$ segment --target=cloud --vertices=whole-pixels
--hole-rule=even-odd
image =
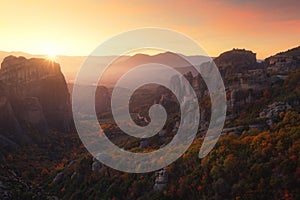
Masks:
[[[283,21],[296,20],[300,20],[300,14],[299,9],[300,5],[300,1],[296,0],[216,0],[226,6],[230,6],[234,9],[238,9],[246,11],[251,11],[261,16],[263,20],[272,21]]]

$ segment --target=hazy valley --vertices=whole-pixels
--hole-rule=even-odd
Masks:
[[[199,74],[175,53],[167,52],[152,56],[140,54],[132,56],[121,57],[104,75],[104,83],[97,87],[95,108],[101,125],[110,139],[122,149],[133,152],[149,152],[164,146],[170,142],[178,129],[180,119],[179,103],[169,90],[158,85],[147,85],[140,88],[133,95],[130,102],[130,113],[136,124],[144,126],[149,122],[148,110],[152,104],[159,103],[167,109],[168,117],[165,126],[156,136],[143,140],[127,136],[118,128],[113,119],[110,107],[113,84],[125,72],[140,64],[156,62],[171,66],[183,74],[195,91],[200,107],[200,125],[194,143],[181,158],[169,166],[157,172],[142,174],[130,174],[117,171],[105,166],[95,159],[86,151],[77,134],[73,123],[71,105],[72,90],[76,73],[85,57],[73,57],[59,56],[56,62],[38,56],[16,53],[11,54],[22,57],[11,56],[4,52],[0,55],[3,59],[0,71],[0,158],[1,162],[0,179],[0,199],[81,199],[87,196],[91,199],[264,199],[300,199],[300,193],[300,120],[300,46],[287,51],[282,52],[258,62],[255,53],[249,50],[235,49],[223,53],[213,59],[222,76],[226,90],[227,110],[225,125],[222,135],[215,148],[203,160],[196,157],[207,130],[210,117],[210,98],[205,83]],[[202,56],[189,57],[197,68],[207,64],[210,59]],[[112,57],[95,58],[96,65],[102,67],[101,62]],[[82,84],[82,94],[90,86]],[[170,86],[178,86],[178,82],[170,81]],[[84,111],[86,102],[82,101],[82,108]]]

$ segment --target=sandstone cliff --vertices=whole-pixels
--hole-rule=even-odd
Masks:
[[[0,72],[0,101],[0,122],[2,130],[0,134],[13,141],[19,144],[26,142],[30,142],[31,138],[29,132],[37,132],[40,136],[50,134],[51,129],[64,132],[68,132],[71,130],[72,118],[71,112],[70,97],[64,76],[61,72],[59,64],[43,59],[32,58],[28,59],[21,57],[8,56],[2,61]]]
[[[214,60],[215,64],[217,65],[221,72],[225,77],[229,77],[230,75],[238,73],[242,73],[250,69],[254,69],[258,68],[258,64],[256,58],[256,54],[251,51],[242,49],[233,49],[233,50],[225,52],[221,54],[216,58]]]
[[[300,69],[300,47],[296,47],[287,51],[279,53],[273,56],[266,58],[264,62],[264,65],[268,72],[272,74],[284,74],[288,73],[292,71],[295,71]]]

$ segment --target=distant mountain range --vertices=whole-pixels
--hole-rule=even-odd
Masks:
[[[189,71],[193,71],[190,66],[190,63],[186,62],[182,57],[187,59],[195,66],[200,66],[200,64],[207,61],[212,58],[197,55],[193,56],[187,56],[170,52],[166,52],[155,55],[137,54],[133,56],[121,56],[115,61],[109,67],[105,72],[102,80],[101,85],[112,86],[118,80],[121,75],[133,67],[143,64],[148,63],[158,63],[166,65],[175,68],[182,73],[186,73]],[[63,73],[68,83],[73,83],[79,70],[81,66],[87,58],[87,56],[71,56],[57,55],[56,60],[60,65]],[[0,63],[6,57],[10,55],[18,56],[22,56],[28,58],[47,58],[47,55],[34,55],[22,52],[10,52],[0,51]],[[115,56],[100,56],[98,57],[94,57],[92,60],[93,65],[98,67],[105,68],[105,63],[117,57]],[[279,55],[298,55],[299,47],[283,52],[279,53],[275,55],[265,59],[266,60],[270,60],[270,58],[275,57]],[[260,63],[264,60],[256,60]],[[223,53],[219,57],[225,54]],[[218,56],[216,59],[218,60]]]
[[[189,70],[184,70],[184,67],[191,65],[184,60],[177,54],[169,52],[165,52],[167,53],[163,53],[151,56],[143,54],[137,54],[133,56],[120,56],[109,68],[105,73],[103,81],[103,85],[111,85],[125,72],[129,69],[135,66],[151,62],[154,63],[159,63],[170,66],[174,68],[182,68],[178,71],[186,72]],[[68,83],[73,83],[79,70],[81,65],[83,64],[87,57],[88,56],[72,56],[56,55],[56,61],[60,64],[62,72],[65,76]],[[6,57],[10,55],[18,56],[22,56],[28,58],[47,58],[47,55],[34,55],[26,53],[20,52],[10,52],[0,51],[0,63]],[[96,66],[104,68],[106,63],[111,60],[115,58],[115,56],[100,56],[92,59]],[[186,58],[195,65],[202,64],[200,63],[209,60],[209,57],[199,56],[186,56],[180,55]]]

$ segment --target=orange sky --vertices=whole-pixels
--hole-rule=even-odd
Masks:
[[[87,55],[104,40],[114,35],[127,30],[150,26],[170,28],[183,33],[194,39],[206,49],[209,55],[216,56],[222,52],[234,48],[243,48],[250,49],[257,53],[257,58],[264,58],[278,52],[300,45],[300,1],[296,0],[220,0],[162,1],[155,0],[149,1],[143,1],[135,0],[131,1],[69,0],[64,1],[46,0],[20,0],[10,1],[1,1],[0,12],[0,50],[7,51],[22,51],[34,54],[47,54],[52,53],[70,55]]]

